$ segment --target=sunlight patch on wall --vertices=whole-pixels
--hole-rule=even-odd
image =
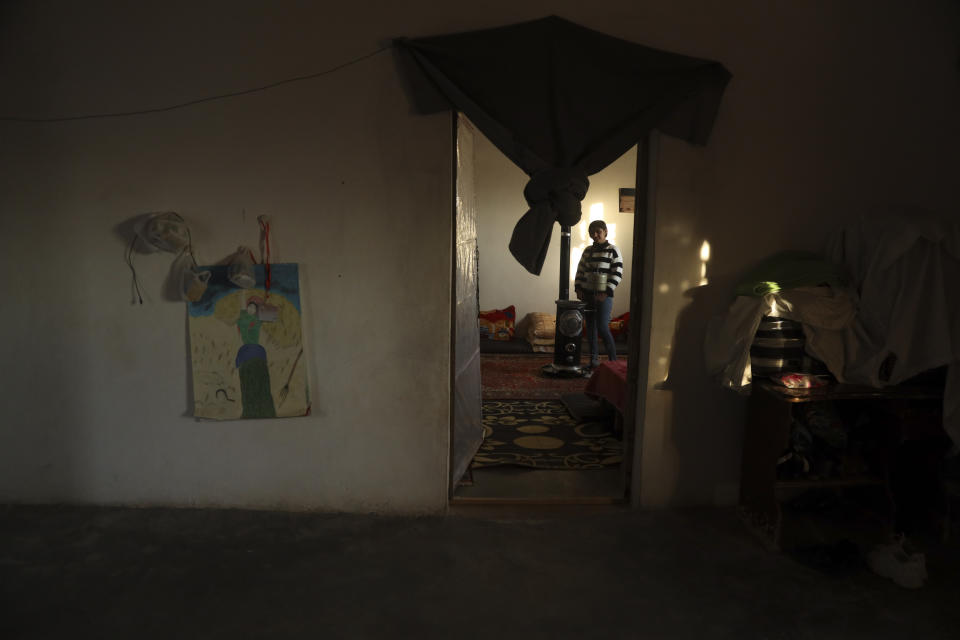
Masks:
[[[597,202],[590,205],[587,220],[581,219],[579,226],[579,233],[582,248],[592,243],[588,233],[589,225],[592,221],[604,219],[604,202]],[[605,221],[607,225],[607,239],[611,244],[616,244],[616,223]]]
[[[711,250],[710,243],[706,240],[704,240],[700,249],[699,255],[701,263],[700,276],[700,286],[704,286],[708,284],[707,271],[707,263],[709,262],[711,255]]]
[[[576,274],[577,268],[585,246],[583,243],[577,246],[571,247],[570,264],[570,279],[574,281]]]
[[[573,233],[571,233],[571,242],[570,275],[571,280],[575,279],[577,266],[584,250],[588,246],[592,244],[592,240],[588,234],[589,224],[595,220],[603,220],[605,208],[603,202],[595,202],[590,205],[588,212],[587,219],[582,219],[577,227],[579,231],[579,245],[573,245]],[[616,224],[605,220],[607,227],[607,241],[612,244],[616,244]]]

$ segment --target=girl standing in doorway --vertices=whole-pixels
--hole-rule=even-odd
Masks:
[[[596,368],[599,364],[598,335],[602,338],[609,361],[617,360],[615,343],[609,327],[615,289],[622,279],[623,267],[621,255],[617,247],[607,241],[607,226],[603,220],[595,220],[588,226],[588,232],[594,244],[585,249],[578,264],[575,280],[575,291],[578,299],[587,303],[586,326],[590,351],[590,368]]]

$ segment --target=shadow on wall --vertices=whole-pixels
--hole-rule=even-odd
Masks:
[[[724,309],[730,304],[734,280],[711,277],[711,283],[686,290],[683,296],[691,301],[678,314],[672,343],[671,356],[667,378],[655,388],[671,393],[672,414],[669,431],[677,465],[671,503],[695,505],[733,505],[738,501],[741,448],[745,410],[745,399],[734,392],[723,388],[707,375],[704,362],[703,345],[707,324],[718,309]]]

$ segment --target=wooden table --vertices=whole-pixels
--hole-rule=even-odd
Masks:
[[[942,390],[919,387],[898,387],[880,388],[838,384],[812,389],[791,389],[765,381],[755,381],[749,398],[743,443],[739,508],[742,519],[773,548],[781,548],[783,518],[782,497],[786,491],[820,488],[876,487],[884,493],[889,507],[889,518],[891,526],[896,507],[891,492],[888,466],[872,474],[843,476],[834,478],[805,478],[786,480],[777,478],[777,460],[789,446],[794,407],[803,403],[843,401],[882,401],[890,404],[894,416],[898,416],[908,401],[942,398]],[[893,430],[879,435],[891,450],[896,446],[897,432]]]

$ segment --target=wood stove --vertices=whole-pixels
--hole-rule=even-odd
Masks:
[[[553,362],[541,368],[544,375],[566,377],[579,377],[584,375],[585,369],[580,365],[583,333],[585,325],[586,304],[582,301],[569,299],[570,269],[571,226],[561,224],[560,266],[559,283],[559,297],[556,301],[557,306]]]

